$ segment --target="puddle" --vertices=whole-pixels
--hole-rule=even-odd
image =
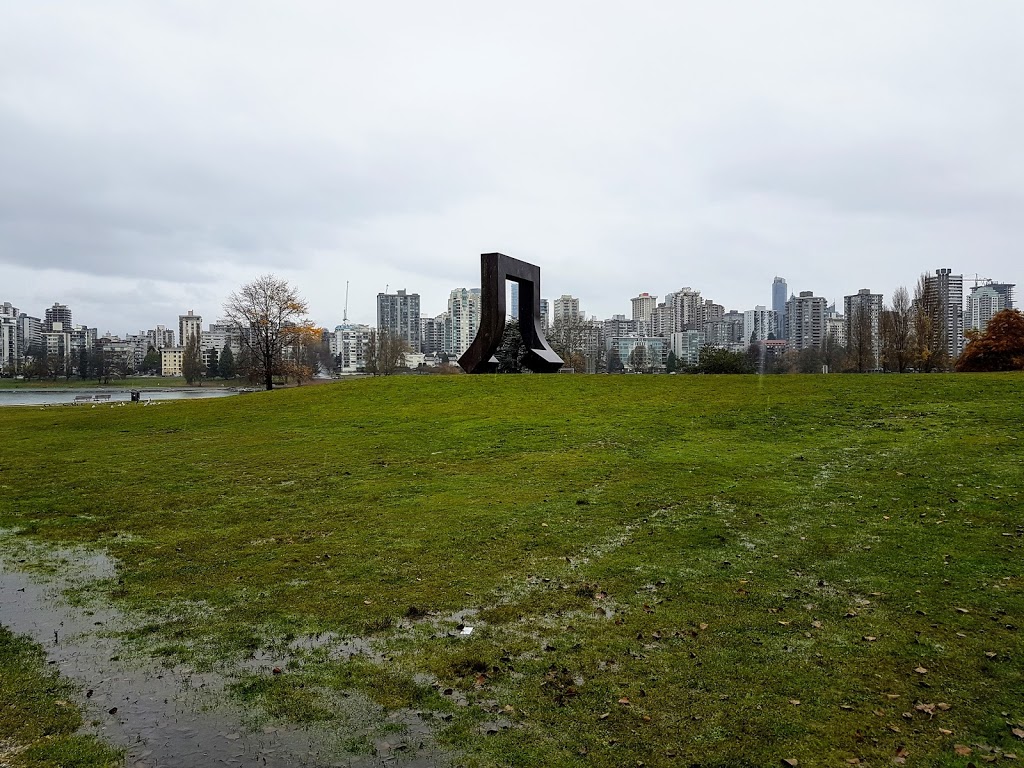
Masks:
[[[128,626],[122,614],[108,607],[71,607],[61,596],[67,585],[114,576],[115,564],[104,556],[61,552],[66,564],[61,577],[31,575],[17,569],[17,564],[0,552],[0,621],[14,632],[29,636],[43,647],[51,664],[80,687],[88,731],[126,749],[125,765],[131,768],[189,768],[198,765],[262,766],[266,768],[341,766],[360,768],[387,766],[426,768],[448,764],[443,754],[432,746],[432,726],[412,711],[387,714],[354,693],[350,698],[355,733],[343,733],[336,722],[333,728],[256,724],[251,714],[227,700],[224,690],[231,678],[215,673],[199,673],[183,666],[166,667],[152,660],[121,659],[124,648],[114,635]],[[341,656],[367,652],[366,648],[334,636],[298,640],[293,651],[327,644],[341,649]],[[356,735],[374,755],[352,755],[342,747]],[[268,658],[252,661],[253,666],[271,662]]]

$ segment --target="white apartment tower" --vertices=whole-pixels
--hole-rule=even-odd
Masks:
[[[187,346],[190,337],[195,336],[197,341],[201,338],[202,328],[202,316],[194,314],[193,310],[189,310],[187,314],[179,315],[179,346],[183,347]]]
[[[632,309],[632,319],[635,321],[641,321],[645,323],[649,323],[653,312],[657,306],[657,296],[644,292],[631,299]]]
[[[975,285],[967,297],[967,306],[964,322],[966,328],[984,331],[989,321],[993,315],[1000,311],[1013,308],[1012,291],[1015,286],[1011,284],[1002,284],[989,282],[981,286]]]
[[[559,298],[554,300],[553,305],[553,310],[552,323],[556,325],[571,320],[583,319],[580,307],[579,299],[569,295],[563,295]]]
[[[772,309],[768,309],[762,305],[757,305],[754,309],[745,311],[743,318],[743,342],[748,343],[768,340],[770,335],[774,339],[779,337],[776,312]]]
[[[451,357],[456,359],[462,356],[472,343],[476,336],[479,328],[481,313],[481,298],[480,289],[468,289],[463,288],[452,290],[449,297],[448,308],[448,322],[445,328],[445,352]]]

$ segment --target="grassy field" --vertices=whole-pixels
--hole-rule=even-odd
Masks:
[[[953,766],[1024,753],[1024,646],[1024,522],[1023,377],[1019,375],[927,376],[636,376],[406,377],[360,381],[147,408],[0,411],[0,524],[35,540],[102,547],[123,565],[108,597],[140,617],[133,637],[146,651],[200,665],[238,658],[309,633],[333,632],[373,643],[380,656],[300,656],[280,675],[249,675],[235,685],[235,695],[276,720],[330,721],[335,691],[360,688],[385,705],[438,712],[438,740],[459,753],[460,764],[486,766],[720,766],[890,764]],[[459,637],[454,613],[467,609],[473,634]]]

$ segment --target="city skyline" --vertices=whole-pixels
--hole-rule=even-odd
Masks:
[[[692,286],[738,310],[772,303],[764,287],[776,275],[788,276],[790,294],[810,290],[834,303],[864,286],[887,295],[936,266],[1018,284],[1024,173],[1018,149],[1024,8],[1014,3],[967,7],[954,2],[864,3],[846,7],[803,2],[704,4],[655,2],[642,7],[525,3],[501,8],[395,2],[357,7],[315,2],[196,5],[174,2],[153,6],[110,0],[88,5],[61,0],[45,4],[6,4],[0,14],[0,277],[7,300],[40,309],[59,299],[121,333],[190,308],[214,318],[228,293],[262,273],[272,272],[297,286],[325,326],[341,317],[346,281],[350,286],[349,318],[372,323],[377,293],[400,286],[424,295],[424,314],[441,312],[451,289],[476,285],[479,253],[499,251],[542,267],[544,295],[573,294],[598,318],[629,311],[628,296]]]
[[[702,300],[709,300],[722,305],[725,311],[743,314],[756,309],[774,310],[774,290],[781,280],[787,287],[786,300],[806,292],[825,300],[825,306],[834,306],[837,313],[843,314],[845,299],[865,290],[880,294],[883,306],[887,307],[893,290],[903,286],[912,296],[918,278],[886,291],[863,286],[848,289],[835,299],[812,288],[795,290],[791,280],[776,274],[765,290],[767,298],[749,306],[730,303],[727,298],[705,292],[699,285],[664,289],[661,293],[645,290],[618,302],[622,310],[603,315],[589,311],[587,298],[569,291],[552,297],[545,291],[542,301],[548,306],[550,315],[560,296],[573,299],[584,319],[609,320],[619,315],[629,318],[634,317],[636,300],[641,297],[653,301],[651,308],[664,303],[667,296],[682,290],[699,294]],[[173,317],[145,320],[135,328],[115,329],[93,318],[82,319],[82,312],[72,307],[75,324],[95,328],[99,337],[122,337],[163,327],[178,328],[182,316],[194,314],[210,323],[219,323],[222,319],[222,304],[211,311],[205,311],[189,305],[186,309],[179,308]],[[458,291],[479,291],[478,286],[461,286],[447,290],[439,310],[428,309],[438,302],[423,302],[423,293],[411,287],[391,288],[388,294],[381,292],[374,296],[374,307],[370,317],[353,317],[350,309],[347,323],[378,327],[381,296],[415,296],[417,313],[423,321],[451,310],[451,293]],[[961,306],[964,312],[968,313],[968,301],[974,288],[1016,286],[1015,281],[961,274],[945,266],[941,271],[962,278]],[[26,303],[9,294],[0,296],[0,300],[16,307],[23,313],[42,320],[57,306],[70,307],[71,303],[56,297],[36,315]],[[341,306],[335,319],[321,319],[310,313],[310,320],[316,325],[330,331],[343,324],[344,306]],[[919,274],[931,280],[937,272],[935,267]],[[1017,307],[1011,296],[1010,306]],[[506,286],[511,291],[512,283]],[[390,323],[384,323],[391,330]]]

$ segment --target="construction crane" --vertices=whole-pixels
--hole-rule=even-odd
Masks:
[[[348,318],[347,314],[349,295],[349,282],[347,279],[346,284],[346,288],[345,301],[343,315],[343,323],[346,324],[348,323]]]
[[[971,280],[974,284],[974,288],[977,288],[978,284],[983,282],[986,284],[992,283],[992,279],[986,277],[982,277],[976,272],[973,277],[968,276],[967,280]]]

